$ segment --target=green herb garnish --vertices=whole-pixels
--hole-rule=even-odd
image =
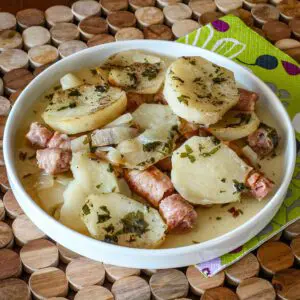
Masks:
[[[188,99],[190,99],[190,97],[185,95],[182,95],[178,97],[177,98],[179,102],[184,104],[187,105],[188,105]]]
[[[126,215],[120,220],[123,225],[122,233],[133,233],[140,237],[141,237],[141,235],[148,231],[149,231],[149,224],[145,221],[143,212],[139,211],[135,212],[131,212]]]
[[[160,141],[153,141],[155,142],[146,143],[148,144],[143,144],[143,151],[145,152],[149,152],[153,151],[159,146],[162,144]]]
[[[83,208],[82,206],[82,211],[84,215],[86,215],[90,214],[90,209],[88,205],[86,204],[84,204]]]
[[[111,163],[109,163],[107,170],[108,172],[112,173],[114,171],[113,167]]]
[[[82,94],[76,89],[74,90],[70,92],[69,92],[68,96],[77,96],[78,97],[82,95]]]

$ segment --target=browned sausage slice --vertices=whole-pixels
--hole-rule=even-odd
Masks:
[[[255,106],[258,99],[258,94],[254,92],[249,91],[241,88],[238,89],[240,94],[239,100],[237,104],[233,109],[235,110],[246,111],[253,111],[255,110]]]

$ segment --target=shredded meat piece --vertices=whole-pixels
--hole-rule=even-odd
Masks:
[[[255,109],[256,102],[258,101],[258,94],[254,92],[249,91],[241,88],[238,89],[240,94],[239,100],[235,107],[233,108],[234,110],[247,111],[254,111]]]
[[[37,122],[35,122],[31,124],[29,132],[26,134],[26,138],[30,141],[31,144],[40,148],[46,148],[47,146],[47,144],[51,138],[53,134],[53,132],[49,130],[49,129],[42,125]]]

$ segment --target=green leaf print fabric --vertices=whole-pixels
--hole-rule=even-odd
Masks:
[[[297,159],[292,181],[289,187],[288,192],[282,206],[271,222],[255,237],[242,246],[229,253],[208,262],[200,262],[197,266],[199,270],[208,276],[212,276],[231,264],[235,262],[292,223],[300,218],[300,66],[290,57],[274,46],[243,23],[239,18],[229,15],[213,22],[195,31],[184,37],[180,38],[177,42],[193,45],[218,53],[232,60],[249,69],[266,83],[280,99],[285,107],[292,121],[296,133],[297,143]]]

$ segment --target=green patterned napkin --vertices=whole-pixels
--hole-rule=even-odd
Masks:
[[[238,260],[295,221],[300,218],[300,67],[294,60],[274,46],[247,26],[238,18],[234,16],[226,16],[195,31],[184,37],[180,38],[177,42],[193,45],[221,54],[252,70],[252,72],[260,78],[270,87],[283,103],[292,120],[296,132],[297,142],[297,158],[295,171],[285,199],[279,211],[270,223],[255,237],[239,248],[229,253],[208,262],[198,264],[197,267],[206,275],[211,276]]]

